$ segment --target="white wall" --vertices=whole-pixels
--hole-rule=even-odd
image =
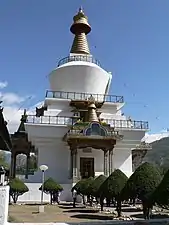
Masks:
[[[69,183],[68,177],[69,175],[69,167],[68,169],[70,151],[68,147],[66,147],[64,142],[61,142],[61,140],[58,140],[55,145],[49,145],[39,146],[38,151],[39,156],[38,159],[38,166],[45,164],[48,166],[48,170],[46,172],[46,177],[53,177],[57,182],[62,183]]]
[[[58,183],[62,183],[66,184],[70,183],[69,176],[69,167],[68,167],[70,160],[70,150],[66,143],[61,140],[60,138],[50,139],[36,138],[34,142],[36,147],[38,148],[38,168],[42,165],[44,164],[48,166],[48,170],[45,173],[45,177],[47,178],[51,177],[57,181]],[[41,171],[37,171],[33,176],[29,176],[28,182],[41,182]]]
[[[40,202],[41,200],[41,191],[39,191],[39,187],[41,186],[41,183],[24,183],[28,186],[29,190],[30,191],[24,194],[18,198],[18,202]],[[63,201],[72,201],[72,196],[71,192],[72,184],[62,184],[61,182],[61,185],[63,188],[64,189],[60,196],[60,200]],[[44,202],[49,202],[50,200],[50,196],[46,194],[44,194]]]
[[[132,158],[131,149],[114,149],[113,156],[113,168],[115,169],[119,169],[127,175],[128,177],[131,176],[132,172]]]
[[[0,225],[8,224],[7,223],[8,216],[8,212],[9,196],[9,186],[0,186]]]
[[[110,75],[109,73],[108,73],[100,67],[92,63],[88,62],[83,62],[73,61],[75,62],[70,62],[63,65],[57,68],[49,75],[50,85],[51,90],[57,91],[74,92],[86,93],[101,94],[105,94],[106,88],[109,81]]]

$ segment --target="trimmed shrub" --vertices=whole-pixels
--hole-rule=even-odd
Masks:
[[[103,182],[98,191],[98,192],[100,196],[101,210],[103,210],[103,199],[106,198],[110,200],[114,198],[117,202],[117,208],[118,216],[121,216],[121,202],[120,195],[121,191],[124,187],[128,179],[126,175],[121,171],[118,169],[117,169]]]
[[[9,183],[10,189],[10,195],[12,198],[14,203],[16,203],[18,199],[19,196],[24,194],[25,193],[29,191],[28,187],[25,185],[23,181],[18,178],[13,178],[15,179],[11,179]]]
[[[100,187],[107,178],[103,175],[99,175],[101,176],[96,177],[93,181],[89,187],[89,188],[88,192],[92,195],[91,196],[95,197],[99,197],[99,193],[98,192]]]
[[[137,198],[141,200],[143,205],[143,213],[145,218],[148,219],[150,215],[150,211],[152,207],[151,195],[155,190],[159,184],[161,180],[162,176],[161,176],[159,168],[158,168],[152,164],[146,162],[137,168],[130,178],[128,180],[124,188],[121,193],[121,197],[123,200],[127,200],[130,198]]]
[[[160,206],[164,208],[169,209],[169,169],[165,174],[161,182],[152,195],[152,200],[156,201],[154,202],[156,203]]]
[[[74,187],[73,186],[72,191],[75,189],[76,190],[78,195],[82,195],[83,196],[91,194],[89,192],[89,187],[92,183],[94,178],[92,177],[88,177],[90,178],[80,180],[80,181],[76,183]]]
[[[128,178],[127,177],[123,172],[118,169],[117,169],[105,180],[101,186],[100,185],[99,192],[100,196],[102,196],[109,199],[112,199],[113,197],[117,199],[119,198],[121,190],[123,189],[126,183]]]
[[[52,205],[53,199],[53,197],[56,195],[58,198],[58,193],[62,191],[63,191],[63,187],[51,178],[49,178],[44,182],[43,186],[44,184],[43,191],[44,189],[44,193],[49,194],[50,194],[50,202]],[[38,189],[42,191],[42,186]]]

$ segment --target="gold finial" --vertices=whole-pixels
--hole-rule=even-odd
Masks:
[[[95,102],[95,98],[91,95],[90,96],[88,99],[89,101],[94,103]]]
[[[74,23],[72,25],[70,29],[71,32],[75,35],[71,50],[70,52],[72,53],[85,54],[90,54],[90,52],[88,44],[86,35],[91,31],[91,28],[88,22],[88,18],[85,15],[81,6],[79,9],[79,12],[73,18]]]
[[[80,6],[79,11],[79,13],[83,13],[83,9],[82,6]]]

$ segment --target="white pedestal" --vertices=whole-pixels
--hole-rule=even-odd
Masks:
[[[5,183],[5,174],[1,174],[1,180],[0,182],[3,186]]]
[[[8,217],[8,213],[9,197],[9,186],[0,186],[0,225],[4,225],[7,224]]]

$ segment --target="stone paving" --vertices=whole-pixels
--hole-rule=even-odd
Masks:
[[[10,205],[9,209],[9,213],[10,221],[17,222],[37,223],[48,222],[79,222],[96,221],[115,220],[119,220],[119,218],[117,218],[117,214],[114,207],[104,207],[104,212],[100,212],[99,208],[95,206],[92,208],[88,206],[87,207],[87,208],[82,205],[78,204],[76,208],[72,208],[72,204],[68,203],[63,203],[58,206],[56,205],[46,205],[45,208],[45,212],[43,213],[38,213],[38,205],[33,204],[15,205]],[[124,206],[122,207],[122,211],[123,217],[120,219],[129,221],[132,220],[143,220],[143,215],[141,209],[137,204],[137,208],[132,206]],[[160,217],[163,218],[167,218],[168,216],[169,215],[164,215]]]
[[[56,205],[46,205],[45,208],[45,213],[38,213],[38,205],[31,204],[29,205],[10,205],[9,210],[9,214],[10,220],[13,220],[17,222],[34,222],[38,223],[43,222],[78,222],[93,221],[97,221],[112,220],[117,215],[114,213],[112,213],[116,210],[113,208],[104,207],[104,212],[100,212],[100,210],[96,208],[93,208],[89,207],[85,208],[83,205],[79,205],[78,204],[76,208],[73,208],[71,204],[65,203],[58,206]],[[139,211],[137,211],[132,212],[125,212],[123,213],[127,216],[132,215],[140,213]],[[124,207],[124,211],[126,210]]]

